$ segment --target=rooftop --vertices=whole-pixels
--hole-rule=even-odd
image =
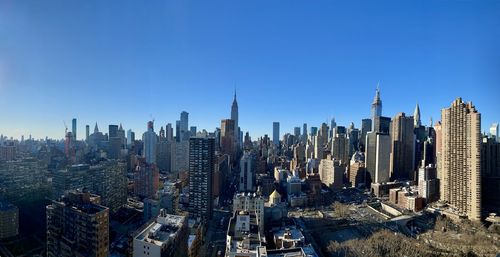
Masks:
[[[183,225],[185,218],[184,216],[165,214],[167,213],[162,212],[155,221],[150,224],[135,237],[136,240],[146,241],[146,242],[160,246],[167,244],[171,239],[173,240],[177,235],[177,233]]]
[[[284,227],[286,228],[282,228],[274,232],[274,236],[278,238],[282,238],[286,240],[295,241],[305,240],[304,239],[304,237],[301,231],[295,227]]]
[[[294,248],[287,249],[271,250],[267,250],[267,257],[318,257],[317,253],[316,252],[312,246],[304,246],[306,247]]]
[[[227,235],[231,237],[230,247],[230,251],[233,252],[243,253],[256,251],[256,248],[260,246],[261,244],[259,229],[255,213],[251,213],[244,211],[235,212],[233,216],[230,221]]]

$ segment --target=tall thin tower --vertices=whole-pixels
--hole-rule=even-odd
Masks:
[[[231,119],[234,120],[234,138],[237,146],[240,141],[239,135],[240,137],[238,118],[239,120],[238,109],[238,105],[236,95],[236,91],[235,89],[234,96],[234,97],[231,108]]]
[[[77,120],[78,119],[74,118],[72,120],[72,131],[73,141],[76,141],[77,137]]]

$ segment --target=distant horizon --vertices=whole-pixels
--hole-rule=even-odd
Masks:
[[[94,132],[95,125],[96,123],[82,124],[75,116],[67,121],[64,120],[60,123],[63,125],[62,136],[59,138],[54,138],[49,136],[37,137],[32,136],[32,139],[38,140],[47,138],[54,140],[64,140],[64,121],[68,127],[68,132],[71,132],[71,120],[75,117],[77,120],[77,140],[85,140],[85,133],[86,125],[90,125],[90,135]],[[166,122],[159,124],[157,120],[153,118],[144,121],[144,130],[132,130],[135,134],[136,139],[140,139],[142,134],[147,131],[146,126],[150,120],[154,120],[154,130],[158,135],[161,127],[165,128],[168,123],[172,124],[174,135],[175,136],[175,119],[171,122]],[[461,97],[464,102],[471,102],[476,108],[481,115],[482,124],[481,125],[481,132],[487,134],[489,133],[490,126],[499,122],[493,122],[489,124],[484,124],[483,114],[481,112],[474,102]],[[124,122],[119,122],[117,123],[113,123],[103,124],[97,123],[98,127],[100,132],[107,135],[109,125],[122,125],[126,133],[130,128],[123,126]],[[303,123],[301,123],[288,129],[284,130],[280,121],[276,121],[280,123],[280,141],[283,135],[287,133],[293,134],[294,127],[300,127],[302,136]],[[251,131],[245,130],[243,128],[243,135],[248,131],[253,141],[265,135],[268,135],[268,137],[272,138],[272,123],[271,121],[269,132],[258,136],[252,136]],[[189,119],[189,127],[193,126],[197,126],[197,132],[201,132],[204,128],[207,132],[214,132],[216,128],[220,128],[220,120],[219,125],[211,129],[201,127],[201,128],[196,125],[191,123],[191,119]],[[331,119],[316,123],[307,123],[308,133],[309,133],[311,127],[320,127],[322,123],[326,123],[330,127],[330,123]],[[352,121],[345,123],[341,123],[336,119],[337,126],[343,126],[347,128],[351,122],[353,122],[356,128],[361,128],[361,119],[357,122]],[[14,140],[21,140],[22,135],[26,141],[30,135],[21,134],[19,137],[13,137]],[[427,122],[421,118],[422,126],[429,127],[430,123],[430,117]],[[389,115],[385,115],[383,111],[382,116],[392,118],[400,112]],[[441,121],[441,117],[438,119],[433,118],[432,128],[438,121]],[[411,112],[401,112],[408,116],[413,116],[413,111]],[[10,140],[11,136],[0,132],[3,136],[7,136]],[[423,107],[419,104],[420,111]],[[231,117],[220,118],[222,119],[228,119]],[[372,118],[368,116],[362,119]],[[450,102],[450,106],[453,101],[459,97]],[[188,112],[191,115],[188,110],[183,110]],[[448,106],[442,108],[448,108]]]
[[[27,0],[29,1],[0,1],[0,33],[7,36],[0,40],[0,133],[10,137],[64,138],[64,121],[71,127],[71,118],[78,118],[78,139],[84,139],[86,125],[93,127],[97,121],[101,130],[106,131],[109,124],[122,124],[126,130],[132,129],[138,137],[145,131],[147,120],[155,119],[155,131],[169,123],[175,124],[182,110],[189,112],[189,124],[201,129],[214,130],[223,118],[229,118],[234,89],[238,95],[240,128],[254,139],[272,132],[272,121],[280,121],[280,136],[306,123],[310,126],[318,126],[334,117],[339,125],[348,126],[351,121],[359,128],[361,119],[370,117],[370,106],[377,86],[380,82],[383,116],[392,117],[401,111],[412,116],[416,103],[420,105],[422,123],[428,125],[429,119],[440,120],[440,110],[449,106],[458,96],[473,103],[482,115],[482,131],[488,131],[491,124],[500,121],[499,101],[500,93],[500,1],[376,1],[357,0],[346,2],[328,1],[287,3],[263,1],[241,2],[225,1],[193,4],[188,1],[152,1],[144,3],[93,0],[77,2]]]

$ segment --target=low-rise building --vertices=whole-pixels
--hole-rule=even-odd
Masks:
[[[261,241],[261,235],[259,231],[259,225],[255,213],[251,213],[246,211],[241,211],[239,212],[234,212],[233,216],[230,220],[226,240],[226,257],[238,257],[242,256],[249,257],[257,257],[259,249],[262,246]]]
[[[187,256],[188,252],[188,236],[187,221],[186,217],[182,216],[167,214],[163,208],[156,220],[150,223],[144,228],[138,232],[133,241],[133,257],[161,257],[165,256],[180,257]]]
[[[252,213],[256,213],[257,219],[260,229],[262,234],[264,230],[264,202],[265,202],[264,198],[260,196],[255,193],[237,193],[233,198],[233,212],[246,211]]]
[[[273,238],[275,245],[277,249],[284,249],[295,248],[303,246],[305,243],[305,238],[301,231],[294,226],[286,226],[288,227],[281,228],[273,232]]]

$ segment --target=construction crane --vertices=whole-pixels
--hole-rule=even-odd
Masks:
[[[63,119],[63,123],[65,127],[65,135],[66,135],[68,131],[68,127],[65,121]]]

